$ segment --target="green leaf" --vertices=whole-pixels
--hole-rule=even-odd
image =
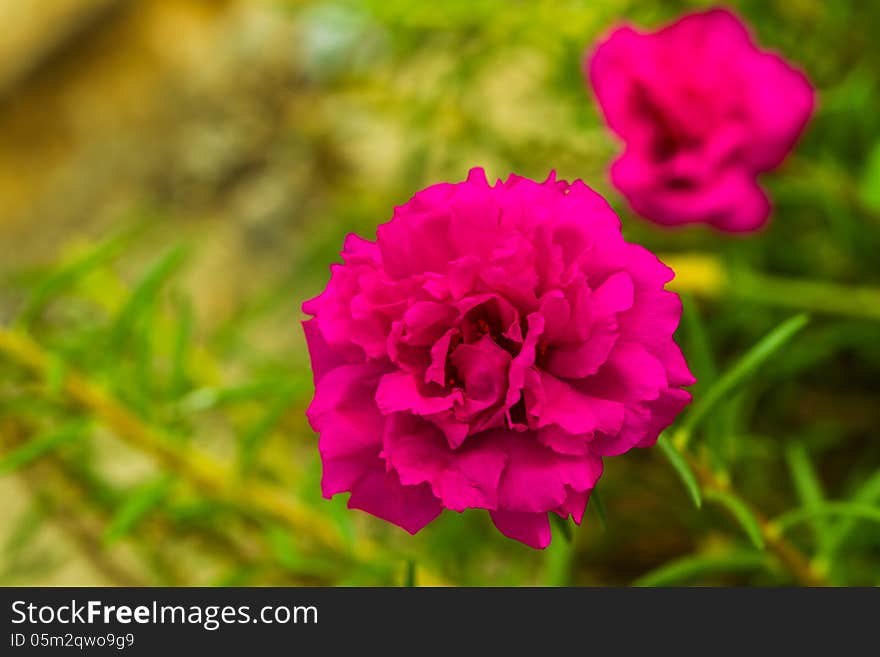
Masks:
[[[694,298],[688,294],[682,294],[682,327],[684,334],[683,350],[687,355],[688,365],[698,381],[691,388],[692,393],[697,400],[714,384],[718,377],[717,365],[714,358],[710,339]],[[728,460],[721,455],[727,447],[725,441],[735,433],[736,408],[731,404],[727,404],[709,419],[704,433],[706,446],[714,469],[727,475]],[[682,433],[679,439],[682,446],[686,445],[688,437]]]
[[[766,335],[717,380],[694,404],[682,423],[681,428],[677,433],[677,443],[681,446],[686,445],[693,432],[700,423],[717,404],[726,399],[748,378],[752,375],[802,329],[806,326],[809,317],[805,314],[799,314],[785,321]]]
[[[562,518],[555,513],[551,512],[549,513],[551,525],[562,534],[566,542],[571,542],[573,538],[573,534],[572,529],[567,518]]]
[[[821,506],[825,501],[825,496],[806,448],[802,443],[795,441],[789,444],[786,449],[786,458],[799,499],[805,507]],[[826,516],[819,516],[813,519],[812,526],[815,535],[821,552],[826,553],[829,539],[829,524]]]
[[[767,568],[771,562],[764,553],[751,551],[733,551],[726,554],[716,555],[698,555],[686,557],[663,565],[634,581],[633,586],[647,587],[676,585],[689,582],[704,575],[744,573]]]
[[[700,317],[693,296],[684,293],[681,297],[682,303],[682,326],[684,330],[687,348],[688,363],[698,380],[696,385],[703,389],[717,379],[717,368],[712,353],[711,344],[703,323]]]
[[[118,508],[110,520],[104,532],[103,539],[107,544],[111,544],[129,534],[153,511],[165,500],[171,488],[171,478],[163,477],[159,479],[137,487]]]
[[[49,396],[55,398],[59,396],[62,391],[67,375],[68,365],[62,357],[54,353],[49,355],[46,377],[46,388]]]
[[[172,347],[169,389],[172,397],[176,399],[184,392],[188,385],[188,358],[190,350],[194,325],[194,313],[192,304],[189,299],[180,294],[175,304],[178,319]]]
[[[417,565],[415,559],[411,558],[406,560],[404,582],[404,587],[411,588],[417,586]]]
[[[571,530],[567,520],[562,519],[554,513],[550,511],[551,523],[561,530],[565,537],[565,529],[561,528],[568,526],[568,535],[565,540],[555,540],[544,550],[544,560],[545,568],[544,583],[548,586],[567,586],[571,584],[572,568],[572,563],[575,547],[572,539]]]
[[[15,448],[0,458],[0,476],[19,469],[31,463],[50,452],[83,436],[89,425],[85,420],[76,420],[58,428],[36,436]]]
[[[861,176],[859,190],[858,189],[860,199],[867,207],[875,211],[880,211],[880,140],[873,145],[869,154]]]
[[[52,299],[74,285],[90,273],[112,259],[121,252],[124,246],[133,235],[133,231],[128,231],[98,244],[69,263],[58,268],[52,272],[38,284],[25,303],[17,319],[17,325],[22,326],[29,326],[43,310]]]
[[[838,516],[880,523],[880,506],[854,502],[848,502],[834,501],[808,507],[803,507],[784,513],[772,521],[772,527],[781,534],[800,523],[811,521],[817,517]]]
[[[118,347],[126,337],[131,334],[137,320],[148,312],[162,287],[171,276],[178,270],[185,260],[186,252],[182,247],[175,247],[169,251],[155,262],[134,288],[129,298],[119,311],[111,330],[111,342]]]
[[[693,502],[698,509],[702,506],[702,496],[699,484],[696,475],[688,464],[684,457],[672,443],[664,433],[658,440],[657,444],[672,466],[684,485]]]
[[[765,546],[759,522],[752,512],[741,499],[730,493],[713,489],[705,491],[705,496],[707,500],[713,501],[725,507],[743,528],[753,545],[757,548],[763,550]]]
[[[842,517],[839,522],[831,527],[827,547],[826,557],[831,559],[857,526],[858,517]],[[849,500],[854,503],[873,505],[880,502],[880,470],[876,470],[872,476],[859,487]]]
[[[180,403],[181,409],[188,412],[198,412],[256,400],[263,400],[277,392],[279,385],[277,379],[268,381],[259,381],[238,386],[224,387],[204,387],[196,389],[184,396]]]
[[[597,488],[594,488],[590,495],[590,504],[595,511],[603,531],[607,531],[607,517],[605,508],[602,497]]]

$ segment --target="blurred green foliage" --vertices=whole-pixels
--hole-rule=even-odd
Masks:
[[[294,27],[295,109],[278,142],[298,164],[269,182],[290,198],[287,215],[252,234],[237,269],[194,278],[188,274],[216,225],[187,219],[177,197],[154,188],[136,200],[150,211],[125,214],[112,229],[73,235],[56,261],[6,273],[0,293],[0,475],[23,503],[1,519],[0,583],[44,583],[73,556],[91,565],[79,583],[154,584],[482,584],[880,584],[880,308],[871,306],[880,285],[880,42],[880,5],[855,1],[734,2],[761,42],[804,68],[819,89],[819,110],[793,157],[765,180],[776,205],[769,228],[756,235],[733,239],[700,227],[665,232],[631,215],[606,182],[605,169],[619,147],[602,124],[580,74],[584,49],[621,20],[652,27],[706,3],[460,0],[440,3],[368,0],[357,2],[279,2],[272,11]],[[698,378],[694,406],[655,448],[610,460],[582,527],[554,527],[554,544],[541,554],[498,535],[483,512],[447,513],[415,537],[345,507],[345,499],[320,499],[320,460],[304,415],[313,388],[296,306],[322,287],[347,231],[370,235],[414,191],[439,180],[460,180],[473,165],[501,178],[511,171],[543,180],[552,167],[564,178],[582,178],[605,194],[621,215],[627,237],[663,254],[710,256],[725,272],[728,287],[703,289],[687,299],[679,340]],[[736,298],[726,292],[741,284],[763,292]],[[246,295],[225,294],[240,278],[249,281]],[[219,297],[221,312],[203,312],[206,300]],[[232,210],[222,221],[243,222]]]

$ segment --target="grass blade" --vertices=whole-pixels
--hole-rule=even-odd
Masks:
[[[666,458],[667,458],[684,485],[695,506],[699,509],[702,505],[702,496],[699,484],[696,476],[683,456],[668,438],[665,434],[658,439],[657,444]]]
[[[809,317],[805,314],[799,314],[785,321],[766,335],[716,381],[699,400],[695,402],[676,435],[681,436],[679,446],[686,444],[694,430],[713,408],[720,402],[725,399],[748,378],[754,374],[765,362],[777,352],[802,329],[806,326]]]
[[[278,387],[277,379],[269,381],[258,381],[238,386],[226,387],[206,387],[198,388],[187,394],[180,401],[181,410],[192,413],[226,407],[231,405],[265,399],[277,391]]]
[[[605,507],[601,496],[595,487],[591,492],[589,501],[596,513],[603,531],[607,531],[607,517]]]
[[[571,542],[573,538],[573,532],[567,518],[562,518],[555,513],[551,512],[549,513],[551,525],[562,534],[566,542]]]
[[[91,272],[111,260],[119,254],[132,236],[131,232],[118,235],[95,246],[69,263],[55,270],[39,283],[28,298],[19,314],[16,322],[19,327],[27,327],[36,319],[51,300],[75,284]]]
[[[179,268],[185,260],[186,252],[182,247],[175,247],[156,261],[138,283],[125,303],[120,310],[114,323],[111,333],[112,343],[117,346],[131,333],[136,322],[150,307],[164,284]]]
[[[178,399],[186,390],[189,382],[188,365],[188,359],[191,347],[194,328],[194,311],[191,301],[181,294],[176,301],[176,311],[179,318],[173,338],[169,379],[169,389],[172,399]]]
[[[730,493],[712,489],[705,492],[706,499],[713,501],[725,507],[741,526],[754,546],[762,551],[765,546],[760,525],[757,519],[751,511],[741,499]]]
[[[415,559],[410,558],[406,562],[406,566],[404,580],[404,587],[412,588],[417,586],[417,567]]]
[[[697,310],[695,302],[692,296],[688,294],[681,295],[682,303],[682,326],[685,334],[686,352],[688,356],[688,363],[698,380],[697,387],[704,389],[707,385],[711,385],[717,379],[717,368],[712,353],[710,340]]]
[[[689,582],[704,575],[746,573],[765,568],[769,565],[770,561],[763,553],[751,551],[733,551],[726,554],[718,555],[699,555],[686,557],[663,565],[634,581],[632,586],[648,587],[678,585]]]
[[[544,585],[554,587],[567,586],[571,585],[571,581],[575,546],[570,537],[566,537],[566,540],[555,540],[544,550]],[[558,527],[569,524],[550,511],[550,517],[562,522],[551,521]]]
[[[780,535],[791,528],[801,523],[811,521],[817,517],[834,516],[840,516],[858,520],[863,520],[880,523],[880,506],[862,503],[834,501],[808,507],[802,507],[785,513],[773,520],[772,525]]]
[[[51,431],[38,435],[10,451],[0,459],[0,476],[24,467],[50,452],[82,436],[88,427],[88,422],[78,420]]]
[[[112,544],[132,532],[143,519],[166,499],[171,487],[171,481],[166,476],[158,480],[138,487],[115,512],[104,533],[103,538],[107,544]]]
[[[793,442],[786,447],[786,458],[795,488],[801,503],[806,507],[812,507],[821,506],[825,501],[825,495],[806,448],[801,442]],[[821,553],[827,552],[829,537],[829,525],[827,516],[820,515],[812,519],[812,528]]]
[[[827,551],[825,555],[828,559],[832,558],[850,535],[857,525],[858,519],[853,517],[842,517],[839,522],[830,529],[827,547]],[[880,502],[880,470],[877,470],[865,483],[861,485],[850,499],[852,503],[874,505]]]

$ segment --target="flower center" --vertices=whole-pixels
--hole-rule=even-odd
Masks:
[[[505,335],[503,327],[504,323],[491,303],[486,303],[474,308],[463,317],[456,331],[451,337],[446,359],[444,380],[449,388],[463,388],[465,384],[465,378],[455,365],[453,355],[458,347],[464,344],[473,344],[478,342],[486,336],[490,337],[493,342],[513,356],[517,355],[521,348],[521,344]]]

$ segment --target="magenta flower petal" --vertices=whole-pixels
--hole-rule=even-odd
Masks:
[[[688,15],[653,33],[640,33],[628,26],[618,28],[590,54],[584,67],[609,127],[624,141],[625,151],[611,168],[611,179],[637,213],[664,226],[701,222],[726,231],[752,231],[765,224],[771,205],[757,182],[757,175],[778,166],[794,146],[814,109],[814,91],[806,76],[775,54],[758,49],[742,22],[728,10],[718,9]]]
[[[324,466],[322,485],[323,494],[328,498],[340,492],[351,490],[367,470],[375,466],[377,454],[381,447],[385,421],[372,399],[379,379],[385,370],[381,365],[370,363],[344,365],[334,369],[324,376],[316,386],[315,399],[308,411],[308,418],[312,426],[320,435],[319,448]]]
[[[500,532],[508,537],[519,541],[535,549],[543,549],[551,543],[551,533],[549,519],[546,513],[528,513],[497,510],[490,512],[491,519]]]
[[[415,533],[442,510],[487,509],[501,532],[536,548],[550,542],[548,512],[580,522],[590,495],[603,471],[602,457],[653,443],[691,398],[680,388],[694,381],[673,337],[682,310],[677,296],[663,289],[673,273],[648,251],[624,242],[616,215],[600,197],[579,181],[569,184],[552,176],[542,184],[516,176],[490,186],[481,170],[473,170],[464,183],[431,186],[397,209],[391,221],[379,227],[376,244],[351,236],[324,292],[302,306],[313,318],[302,323],[315,371],[315,396],[306,415],[319,438],[325,496],[350,491],[350,504]]]
[[[624,410],[623,404],[583,393],[572,383],[561,380],[546,372],[541,372],[539,392],[533,402],[532,409],[536,427],[557,426],[567,433],[578,435],[590,433],[616,433],[622,425]]]
[[[519,433],[503,436],[494,433],[492,438],[497,441],[503,440],[505,448],[508,452],[508,461],[499,484],[499,508],[540,513],[557,508],[566,501],[569,486],[575,490],[583,491],[592,490],[602,473],[602,459],[589,452],[584,455],[561,455],[543,446],[534,434],[528,433]]]
[[[315,386],[326,373],[347,362],[343,357],[328,345],[321,332],[316,319],[311,319],[302,323],[305,336],[312,363],[313,377]]]
[[[399,481],[397,473],[393,471],[386,472],[380,467],[367,472],[352,488],[348,504],[349,508],[360,509],[403,528],[411,534],[415,534],[439,515],[443,507],[427,485],[409,486],[402,485]]]
[[[508,459],[508,454],[499,443],[487,440],[473,440],[460,449],[451,449],[441,432],[430,423],[407,415],[397,414],[390,418],[384,442],[384,456],[392,468],[398,472],[402,483],[410,485],[428,483],[445,508],[460,511],[470,508],[495,509],[497,505],[499,479]]]

